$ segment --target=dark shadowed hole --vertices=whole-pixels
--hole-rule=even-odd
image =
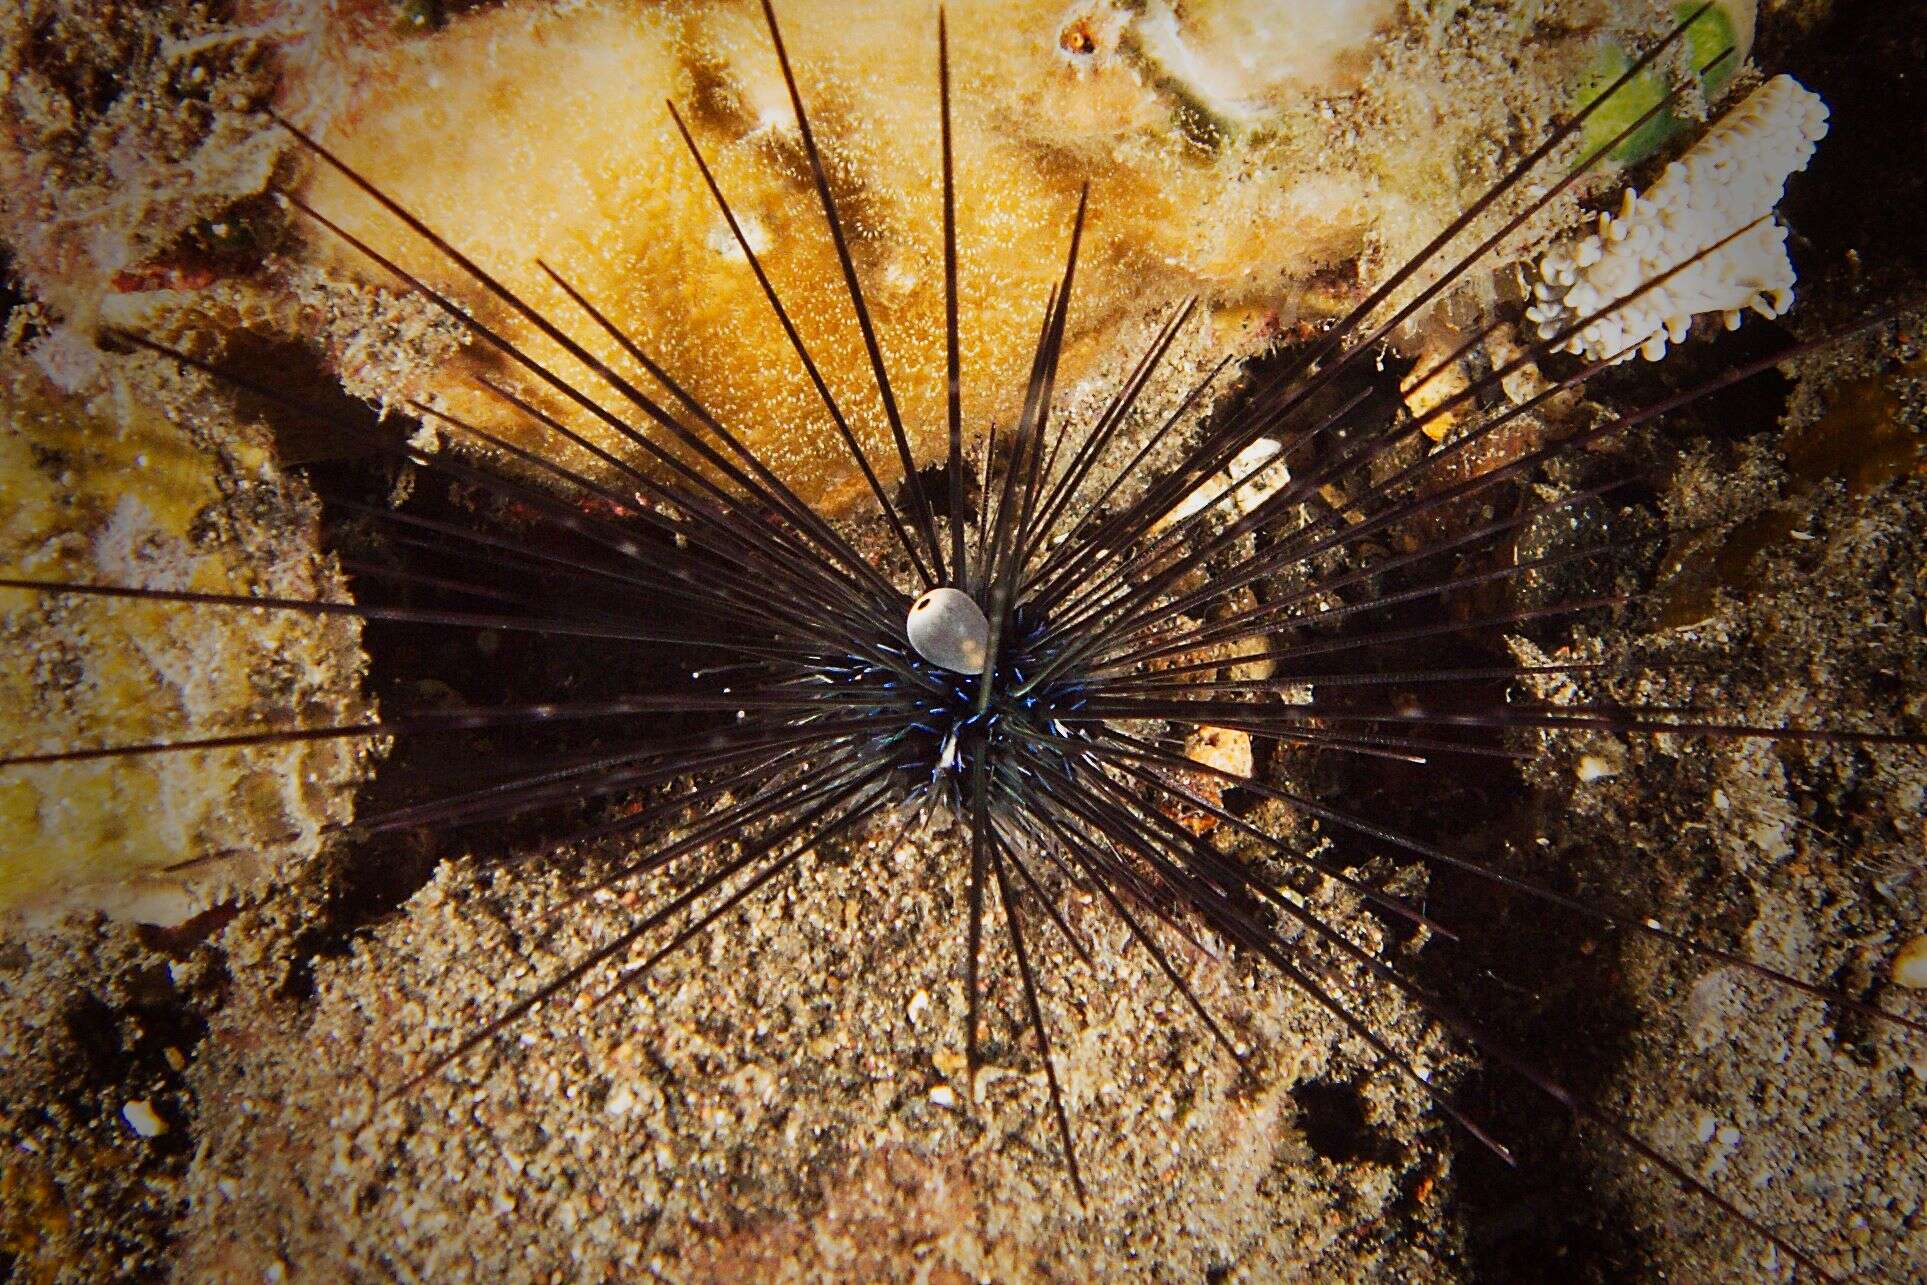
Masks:
[[[951,515],[951,471],[948,461],[944,460],[918,469],[917,476],[936,518],[948,519]],[[975,472],[966,461],[962,471],[962,493],[966,520],[974,524],[980,496],[980,490]],[[900,510],[915,512],[915,497],[907,483],[899,483],[893,500]]]
[[[12,252],[6,247],[0,244],[0,330],[4,329],[16,308],[27,302],[27,297],[20,287],[15,272]]]
[[[120,1037],[118,1018],[111,1006],[97,996],[90,993],[81,995],[69,1004],[62,1016],[69,1037],[78,1055],[78,1062],[73,1068],[81,1082],[91,1086],[116,1083],[128,1070],[128,1059]]]
[[[1588,384],[1589,395],[1614,406],[1633,407],[1705,386],[1737,368],[1766,358],[1797,343],[1797,335],[1779,322],[1749,313],[1738,331],[1722,332],[1717,321],[1697,323],[1694,333],[1681,344],[1670,347],[1662,361],[1655,363],[1637,357],[1596,375]],[[1676,442],[1702,438],[1736,442],[1759,434],[1777,431],[1794,386],[1778,369],[1771,369],[1698,399],[1663,418],[1660,430]],[[1549,377],[1557,378],[1579,367],[1579,358],[1563,355],[1542,364]]]
[[[1309,1147],[1318,1155],[1339,1164],[1392,1164],[1399,1159],[1403,1151],[1396,1139],[1374,1129],[1369,1122],[1364,1099],[1357,1085],[1316,1080],[1297,1084],[1290,1092],[1298,1109],[1297,1121]]]
[[[278,399],[258,397],[237,389],[234,393],[243,410],[261,415],[273,433],[279,464],[289,468],[369,459],[396,448],[415,427],[415,421],[393,418],[383,422],[368,404],[348,395],[326,368],[321,355],[305,344],[242,332],[232,337],[217,368],[224,376],[243,385],[275,390]],[[327,477],[311,477],[318,490]]]
[[[238,907],[219,904],[176,925],[167,926],[139,924],[137,932],[144,947],[180,961],[189,958],[197,948],[219,933],[238,913]]]

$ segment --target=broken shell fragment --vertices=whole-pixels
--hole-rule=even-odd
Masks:
[[[987,659],[989,623],[981,608],[966,594],[956,588],[942,587],[927,591],[912,604],[906,619],[906,634],[911,645],[924,660],[953,672],[971,675],[982,673]]]

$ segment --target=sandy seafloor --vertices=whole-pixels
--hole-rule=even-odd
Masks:
[[[1335,991],[1522,1153],[1518,1170],[1502,1168],[1340,1027],[1250,961],[1225,952],[1179,951],[1176,963],[1253,1058],[1237,1075],[1099,903],[1073,900],[1067,916],[1093,946],[1094,972],[1042,929],[1034,938],[1090,1198],[1080,1206],[1062,1166],[1008,953],[992,938],[985,1070],[971,1111],[961,1066],[962,846],[937,823],[884,850],[894,826],[819,861],[606,1005],[557,1001],[448,1074],[396,1095],[412,1069],[678,884],[669,879],[570,907],[545,938],[543,912],[623,847],[506,864],[515,835],[331,843],[176,928],[143,927],[83,911],[13,919],[0,940],[0,1266],[17,1280],[1079,1279],[1396,1281],[1780,1279],[1788,1266],[1763,1243],[1446,1037],[1412,1005],[1328,964]],[[1395,933],[1335,886],[1304,885],[1308,900],[1840,1273],[1898,1282],[1927,1271],[1927,1043],[1713,965],[1351,848],[1368,877],[1415,896],[1465,939],[1456,946]],[[1917,310],[1901,324],[1683,416],[1605,460],[1654,478],[1613,531],[1661,537],[1619,557],[1605,582],[1660,604],[1530,638],[1530,648],[1681,663],[1614,694],[1632,703],[1706,704],[1737,721],[1919,729],[1927,717],[1921,536],[1927,528],[1927,351]],[[1894,956],[1927,929],[1927,760],[1919,751],[1601,736],[1546,744],[1520,769],[1374,774],[1280,757],[1277,778],[1337,792],[1370,815],[1586,897],[1638,905],[1713,943],[1921,1018],[1927,1001],[1888,980]],[[1755,61],[1797,75],[1832,104],[1834,131],[1784,207],[1802,276],[1795,314],[1615,375],[1570,414],[1633,404],[1922,288],[1927,251],[1914,214],[1927,198],[1927,35],[1886,4],[1764,5]],[[61,305],[28,280],[11,296],[18,349],[62,322]],[[1307,820],[1271,813],[1280,835],[1316,842]],[[351,325],[358,303],[338,302],[322,327]]]

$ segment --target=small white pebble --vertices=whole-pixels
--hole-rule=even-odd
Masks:
[[[1915,937],[1903,946],[1893,961],[1892,975],[1896,984],[1913,989],[1927,989],[1927,933]]]
[[[1606,758],[1595,754],[1581,755],[1576,767],[1576,775],[1583,784],[1617,776],[1619,769]]]
[[[940,1084],[931,1089],[928,1096],[930,1101],[939,1106],[947,1108],[954,1108],[957,1103],[956,1095],[948,1084]]]
[[[618,1116],[625,1115],[634,1107],[635,1098],[627,1083],[619,1083],[612,1089],[605,1102],[605,1110],[608,1114]]]
[[[123,1107],[121,1113],[127,1124],[142,1138],[152,1138],[160,1136],[167,1132],[167,1123],[155,1110],[151,1102],[144,1098],[128,1101]]]
[[[908,1004],[908,1017],[911,1024],[916,1024],[928,1009],[931,1002],[927,991],[920,988],[914,994]]]

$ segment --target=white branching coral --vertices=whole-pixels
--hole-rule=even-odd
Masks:
[[[1527,316],[1541,339],[1549,339],[1744,229],[1744,233],[1570,336],[1560,347],[1593,360],[1626,359],[1635,349],[1650,361],[1660,359],[1669,344],[1682,341],[1695,315],[1720,313],[1728,329],[1736,328],[1745,309],[1773,318],[1790,307],[1795,274],[1785,249],[1786,229],[1770,218],[1790,175],[1804,168],[1827,128],[1826,103],[1787,75],[1768,81],[1719,122],[1689,152],[1671,164],[1645,194],[1627,188],[1617,214],[1601,213],[1595,233],[1549,252],[1541,259]]]

